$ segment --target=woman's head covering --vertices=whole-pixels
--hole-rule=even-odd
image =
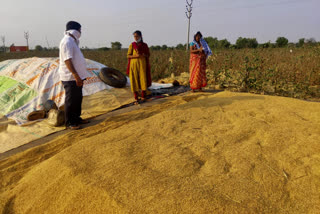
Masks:
[[[75,30],[80,31],[81,25],[77,22],[73,21],[69,21],[66,25],[66,31],[73,30]]]
[[[200,31],[199,31],[194,35],[194,39],[196,42],[196,38],[199,34],[201,40],[202,36],[203,37]]]
[[[202,37],[203,37],[200,31],[199,31],[195,34],[194,39],[194,41],[190,43],[190,46],[192,46],[196,45],[197,48],[200,49],[200,46],[196,40],[196,36],[199,35],[200,37],[200,43],[202,46],[204,51],[207,56],[207,57],[213,54],[212,51],[207,43]]]

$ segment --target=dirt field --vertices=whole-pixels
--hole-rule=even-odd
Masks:
[[[256,95],[241,93],[222,92],[214,95],[207,93],[193,94],[171,97],[164,102],[112,117],[97,125],[78,131],[68,133],[44,145],[13,156],[6,160],[0,161],[0,209],[1,213],[291,213],[319,213],[320,207],[320,103],[309,102],[288,98]]]

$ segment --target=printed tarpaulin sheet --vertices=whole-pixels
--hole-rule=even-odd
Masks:
[[[0,63],[0,154],[28,143],[32,141],[62,130],[66,127],[53,127],[48,124],[46,120],[39,121],[30,123],[26,123],[26,118],[29,112],[43,108],[43,103],[49,99],[54,100],[58,106],[64,105],[64,90],[58,72],[59,59],[55,58],[28,58],[30,59],[12,60],[8,60]],[[130,90],[130,82],[127,77],[127,87],[122,89],[116,89],[103,83],[98,77],[98,73],[101,68],[107,66],[87,59],[87,70],[90,77],[84,83],[84,87],[83,91],[84,97],[82,108],[82,118],[88,119],[108,112],[134,101],[134,97]],[[150,89],[154,89],[167,88],[172,86],[172,84],[163,84],[153,83]],[[19,124],[15,125],[14,120]]]
[[[57,105],[60,106],[64,104],[65,92],[58,73],[59,63],[59,58],[28,58],[26,59],[17,59],[0,62],[0,113],[11,119],[15,120],[19,125],[28,122],[26,118],[29,113],[36,110],[43,109],[43,104],[49,99],[54,100]],[[88,96],[107,89],[112,89],[112,87],[104,83],[99,79],[98,74],[100,69],[107,66],[91,60],[86,60],[87,64],[87,70],[89,77],[84,83],[83,95]]]

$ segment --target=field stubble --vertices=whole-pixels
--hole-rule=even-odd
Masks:
[[[215,50],[214,55],[208,58],[207,65],[208,88],[212,88],[227,89],[233,91],[237,91],[276,95],[306,99],[314,99],[319,100],[320,96],[320,47],[309,48],[291,49],[286,48],[272,49],[253,49],[231,50]],[[188,85],[189,54],[185,51],[173,50],[165,51],[151,51],[151,67],[152,77],[154,81],[165,82],[170,82],[177,80],[184,85]],[[86,50],[83,51],[86,58],[96,61],[119,70],[125,74],[127,65],[126,50],[116,51],[98,51]],[[0,61],[8,59],[36,57],[58,57],[58,51],[32,51],[24,53],[12,53],[0,54]]]

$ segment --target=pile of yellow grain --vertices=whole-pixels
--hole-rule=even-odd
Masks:
[[[161,104],[145,107],[135,111],[110,118],[99,125],[65,135],[45,145],[14,156],[7,160],[0,162],[0,212],[5,213],[317,213],[320,209],[320,104],[287,98],[225,92],[213,95],[205,93],[173,97]]]

